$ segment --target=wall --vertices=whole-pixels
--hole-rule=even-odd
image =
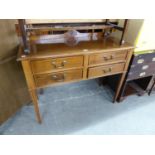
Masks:
[[[16,57],[18,50],[18,39],[16,35],[14,24],[15,20],[0,20],[0,124],[1,124],[14,114],[23,104],[30,102],[30,99],[22,69],[20,62],[16,62]]]
[[[127,30],[125,34],[125,41],[130,43],[134,45],[136,48],[135,47],[135,52],[137,52],[142,51],[155,49],[155,27],[155,20],[153,19],[130,19],[129,22]],[[118,38],[120,38],[121,37],[121,33],[118,31],[117,31],[112,35]],[[123,20],[121,20],[119,25],[123,26]]]

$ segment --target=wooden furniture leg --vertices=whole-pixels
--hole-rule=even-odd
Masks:
[[[124,68],[125,72],[123,72],[120,78],[120,80],[117,87],[115,97],[114,95],[113,103],[115,103],[118,98],[120,94],[121,89],[123,85],[124,81],[126,77],[126,75],[130,61],[133,53],[132,49],[131,51],[128,52],[127,61],[125,66],[125,70]],[[126,19],[126,23],[127,25],[127,21]]]
[[[36,117],[39,123],[43,122],[41,120],[40,112],[39,111],[38,100],[37,91],[36,89],[34,80],[32,72],[30,65],[30,62],[27,60],[23,61],[22,60],[23,71],[24,69],[25,76],[29,90],[30,96],[31,94],[32,102],[33,102],[36,115]]]
[[[105,23],[106,25],[109,21],[109,19],[106,19]],[[103,36],[107,35],[106,34],[106,30],[104,30]]]
[[[44,89],[42,88],[39,89],[39,94],[42,95],[44,94]]]
[[[123,101],[124,97],[124,94],[127,84],[126,80],[125,82],[122,89],[120,94],[119,95],[118,99],[116,100],[119,102]]]
[[[123,73],[120,78],[117,89],[116,88],[116,92],[115,95],[113,99],[113,103],[115,103],[118,98],[121,88],[123,84],[124,78],[125,80],[126,73]]]
[[[39,100],[38,94],[36,89],[35,91],[35,95],[36,93],[37,100]]]
[[[36,118],[39,123],[41,123],[42,122],[39,110],[38,102],[37,95],[35,90],[31,90],[29,91],[32,99],[32,103],[33,102],[36,115]]]
[[[150,96],[153,89],[155,85],[155,79],[153,79],[153,83],[148,93],[149,97]]]
[[[22,37],[24,50],[25,54],[26,54],[30,53],[29,44],[28,46],[27,38],[26,25],[26,23],[24,19],[19,19],[18,22],[19,20],[19,24],[21,35]]]
[[[127,31],[127,27],[129,20],[127,19],[125,19],[124,23],[123,30],[120,42],[120,45],[124,44],[124,40],[125,32]]]

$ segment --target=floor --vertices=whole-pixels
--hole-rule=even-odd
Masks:
[[[36,122],[34,112],[33,105],[25,106],[19,111],[10,119],[0,127],[0,134],[8,135],[35,134],[56,134],[81,135],[86,135],[91,134],[95,135],[122,134],[155,134],[155,96],[153,93],[150,97],[146,95],[141,97],[134,95],[129,97],[120,104],[114,104],[111,102],[113,93],[109,89],[105,89],[103,86],[99,86],[95,80],[90,80],[88,81],[84,81],[45,89],[45,93],[39,97],[40,106],[43,122],[41,125]]]

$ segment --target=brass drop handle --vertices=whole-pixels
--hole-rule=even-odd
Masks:
[[[56,68],[60,69],[64,67],[67,62],[66,60],[63,60],[60,65],[59,67],[54,60],[53,62],[52,60],[52,66],[53,64],[54,68]]]
[[[112,60],[114,57],[114,55],[110,55],[109,57],[107,56],[102,57],[105,58],[103,59],[107,61],[108,60]]]
[[[105,69],[104,68],[103,73],[108,73],[112,71],[112,67],[111,67],[107,69]]]
[[[63,67],[64,67],[67,62],[66,60],[63,60],[61,64]]]
[[[53,81],[54,80],[58,82],[63,82],[65,80],[65,76],[67,75],[63,74],[61,75],[63,76],[59,76],[55,74],[54,73],[51,77]]]
[[[54,61],[51,62],[51,64],[55,67],[53,68],[57,68],[56,62]]]

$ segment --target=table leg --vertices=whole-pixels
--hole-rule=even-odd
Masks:
[[[127,82],[125,82],[122,87],[122,89],[119,95],[117,100],[119,101],[117,102],[122,102],[123,101],[125,97],[124,98],[124,93],[127,86]]]
[[[44,94],[44,90],[45,89],[41,88],[39,90],[40,95],[43,95]]]
[[[37,95],[35,90],[31,90],[29,91],[32,99],[32,103],[33,102],[36,115],[37,120],[40,124],[42,122],[39,110],[38,102]]]
[[[120,93],[120,91],[122,87],[126,74],[127,73],[122,73],[122,74],[119,81],[118,86],[116,90],[116,91],[115,95],[113,99],[113,103],[115,103],[117,100]]]
[[[155,80],[153,78],[153,83],[148,93],[149,97],[150,96],[153,89],[155,85]]]

